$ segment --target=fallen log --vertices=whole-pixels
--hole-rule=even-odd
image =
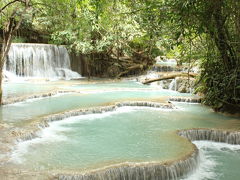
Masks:
[[[198,75],[195,73],[189,73],[180,72],[176,73],[168,75],[163,76],[159,78],[156,78],[144,81],[144,82],[141,83],[146,84],[147,84],[158,81],[171,79],[175,79],[177,77],[189,77],[194,78]]]

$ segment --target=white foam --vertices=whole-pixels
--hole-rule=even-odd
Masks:
[[[215,159],[209,155],[205,151],[201,150],[199,150],[200,156],[200,163],[196,171],[192,174],[186,178],[182,179],[185,180],[201,180],[212,179],[216,179],[217,175],[214,171],[214,170],[217,165],[217,163]]]
[[[240,145],[233,145],[225,143],[221,143],[209,141],[195,141],[192,143],[196,144],[199,149],[211,149],[219,151],[225,151],[223,150],[228,149],[232,151],[240,150]]]
[[[73,124],[81,121],[90,121],[103,119],[110,116],[118,114],[134,112],[134,111],[148,109],[155,110],[159,110],[159,108],[143,107],[125,106],[124,107],[120,107],[115,110],[107,112],[91,114],[82,115],[70,117],[59,121],[56,121],[49,123],[51,128],[51,126],[59,126],[67,124]],[[167,109],[160,109],[164,111]]]
[[[28,141],[23,141],[18,143],[13,151],[11,155],[10,162],[17,163],[15,164],[20,164],[24,162],[25,160],[24,155],[28,153],[33,146],[34,144],[47,143],[55,142],[60,141],[67,141],[67,137],[60,134],[62,133],[59,133],[67,130],[67,128],[65,127],[57,126],[57,125],[55,126],[51,126],[42,130],[39,134],[38,132],[38,137]]]
[[[220,174],[218,173],[216,173],[216,167],[219,163],[213,155],[208,151],[209,149],[217,151],[224,151],[227,149],[233,151],[238,150],[240,149],[240,145],[232,145],[225,143],[219,143],[208,141],[196,141],[192,142],[199,148],[200,159],[200,163],[199,166],[194,173],[185,178],[181,180],[209,180],[218,179],[218,178]]]

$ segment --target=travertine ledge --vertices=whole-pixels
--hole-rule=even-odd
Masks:
[[[175,132],[182,137],[187,139],[191,143],[192,149],[189,153],[180,158],[173,161],[161,162],[153,162],[135,163],[127,162],[113,165],[89,171],[71,173],[73,172],[66,172],[58,173],[53,176],[57,177],[60,180],[128,180],[176,180],[187,175],[192,172],[198,167],[199,161],[199,152],[197,148],[191,141],[200,140],[205,140],[219,142],[223,142],[231,144],[240,144],[240,131],[232,131],[216,129],[197,129],[193,129],[179,130]],[[29,140],[37,137],[37,131],[49,126],[48,122],[60,120],[70,117],[82,115],[87,114],[91,114],[108,112],[116,110],[118,107],[127,106],[141,106],[159,108],[163,108],[172,109],[175,107],[171,104],[165,104],[153,102],[133,101],[135,102],[120,102],[110,106],[106,106],[93,108],[73,110],[48,116],[43,118],[41,122],[37,126],[35,131],[30,131],[19,135],[19,140]]]
[[[78,91],[59,90],[58,91],[54,91],[42,93],[25,96],[12,98],[7,99],[2,102],[2,105],[6,105],[22,102],[29,100],[31,100],[39,98],[45,98],[54,96],[58,94],[73,93],[82,93]]]
[[[186,130],[180,130],[178,133],[179,135],[188,139],[192,141],[200,140],[204,140],[218,142],[222,142],[230,144],[240,144],[240,131],[233,131],[214,129],[188,129]]]
[[[115,103],[115,105],[106,106],[94,107],[95,108],[79,109],[73,110],[46,116],[44,117],[38,122],[28,130],[23,132],[16,132],[17,141],[21,141],[30,140],[36,137],[37,137],[37,133],[43,128],[47,127],[50,125],[48,123],[52,121],[57,121],[62,120],[66,118],[83,115],[89,114],[93,114],[109,112],[113,111],[120,107],[128,106],[145,107],[158,108],[163,109],[167,109],[171,110],[172,109],[176,109],[176,108],[173,104],[167,103],[148,102],[146,101],[131,101],[127,102],[121,102]]]
[[[191,144],[194,146],[194,150],[188,155],[181,159],[179,159],[173,162],[162,164],[164,163],[151,163],[147,164],[147,163],[140,165],[135,164],[123,165],[119,167],[111,167],[82,174],[59,174],[59,180],[114,180],[123,180],[121,179],[130,180],[176,180],[188,174],[196,169],[198,165],[199,161],[198,150],[194,144]],[[189,129],[187,130],[181,130],[177,131],[177,134],[183,137],[188,139],[189,141],[200,140],[208,140],[218,142],[223,142],[231,144],[240,144],[240,131],[232,131],[213,129]]]
[[[173,162],[160,163],[125,163],[118,165],[95,170],[95,171],[88,172],[81,174],[59,174],[59,180],[124,180],[175,180],[186,175],[194,170],[198,164],[199,159],[198,152],[196,146],[193,151],[189,154],[180,159]]]

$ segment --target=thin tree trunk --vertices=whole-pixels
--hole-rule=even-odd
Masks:
[[[215,2],[215,8],[214,6],[213,16],[215,23],[216,30],[215,40],[217,47],[218,48],[222,58],[226,65],[229,70],[233,69],[236,65],[236,53],[235,53],[233,48],[229,43],[230,41],[228,35],[229,34],[225,24],[225,20],[224,16],[222,12],[223,2],[224,1],[220,0]]]
[[[2,86],[3,72],[2,74],[3,70],[3,67],[1,63],[0,70],[1,74],[0,72],[0,106],[2,103],[2,92],[3,94],[2,90]],[[1,52],[0,58],[1,56],[1,61],[2,63],[2,58],[3,57]]]
[[[4,27],[3,28],[3,41],[0,54],[0,106],[2,103],[2,81],[3,77],[2,72],[3,74],[3,68],[5,63],[5,59],[9,51],[14,33],[18,30],[22,22],[23,18],[23,16],[26,12],[29,7],[29,4],[30,0],[25,0],[24,3],[24,10],[20,16],[17,22],[15,18],[17,15],[16,11],[18,10],[13,11],[6,26]],[[17,2],[19,1],[15,1],[12,3]]]

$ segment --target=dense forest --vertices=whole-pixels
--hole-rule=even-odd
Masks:
[[[1,38],[0,71],[2,72],[5,58],[9,50],[11,42],[33,42],[59,44],[66,45],[70,51],[79,54],[83,54],[87,56],[90,64],[94,66],[96,62],[104,64],[109,77],[121,77],[127,75],[132,71],[137,71],[141,72],[149,68],[154,62],[155,57],[161,55],[171,56],[179,60],[179,64],[186,62],[199,64],[201,68],[201,72],[196,84],[196,92],[200,93],[204,95],[203,103],[212,106],[216,111],[235,112],[240,112],[240,1],[231,0],[152,0],[52,0],[1,0],[0,5],[1,20],[0,24]]]

